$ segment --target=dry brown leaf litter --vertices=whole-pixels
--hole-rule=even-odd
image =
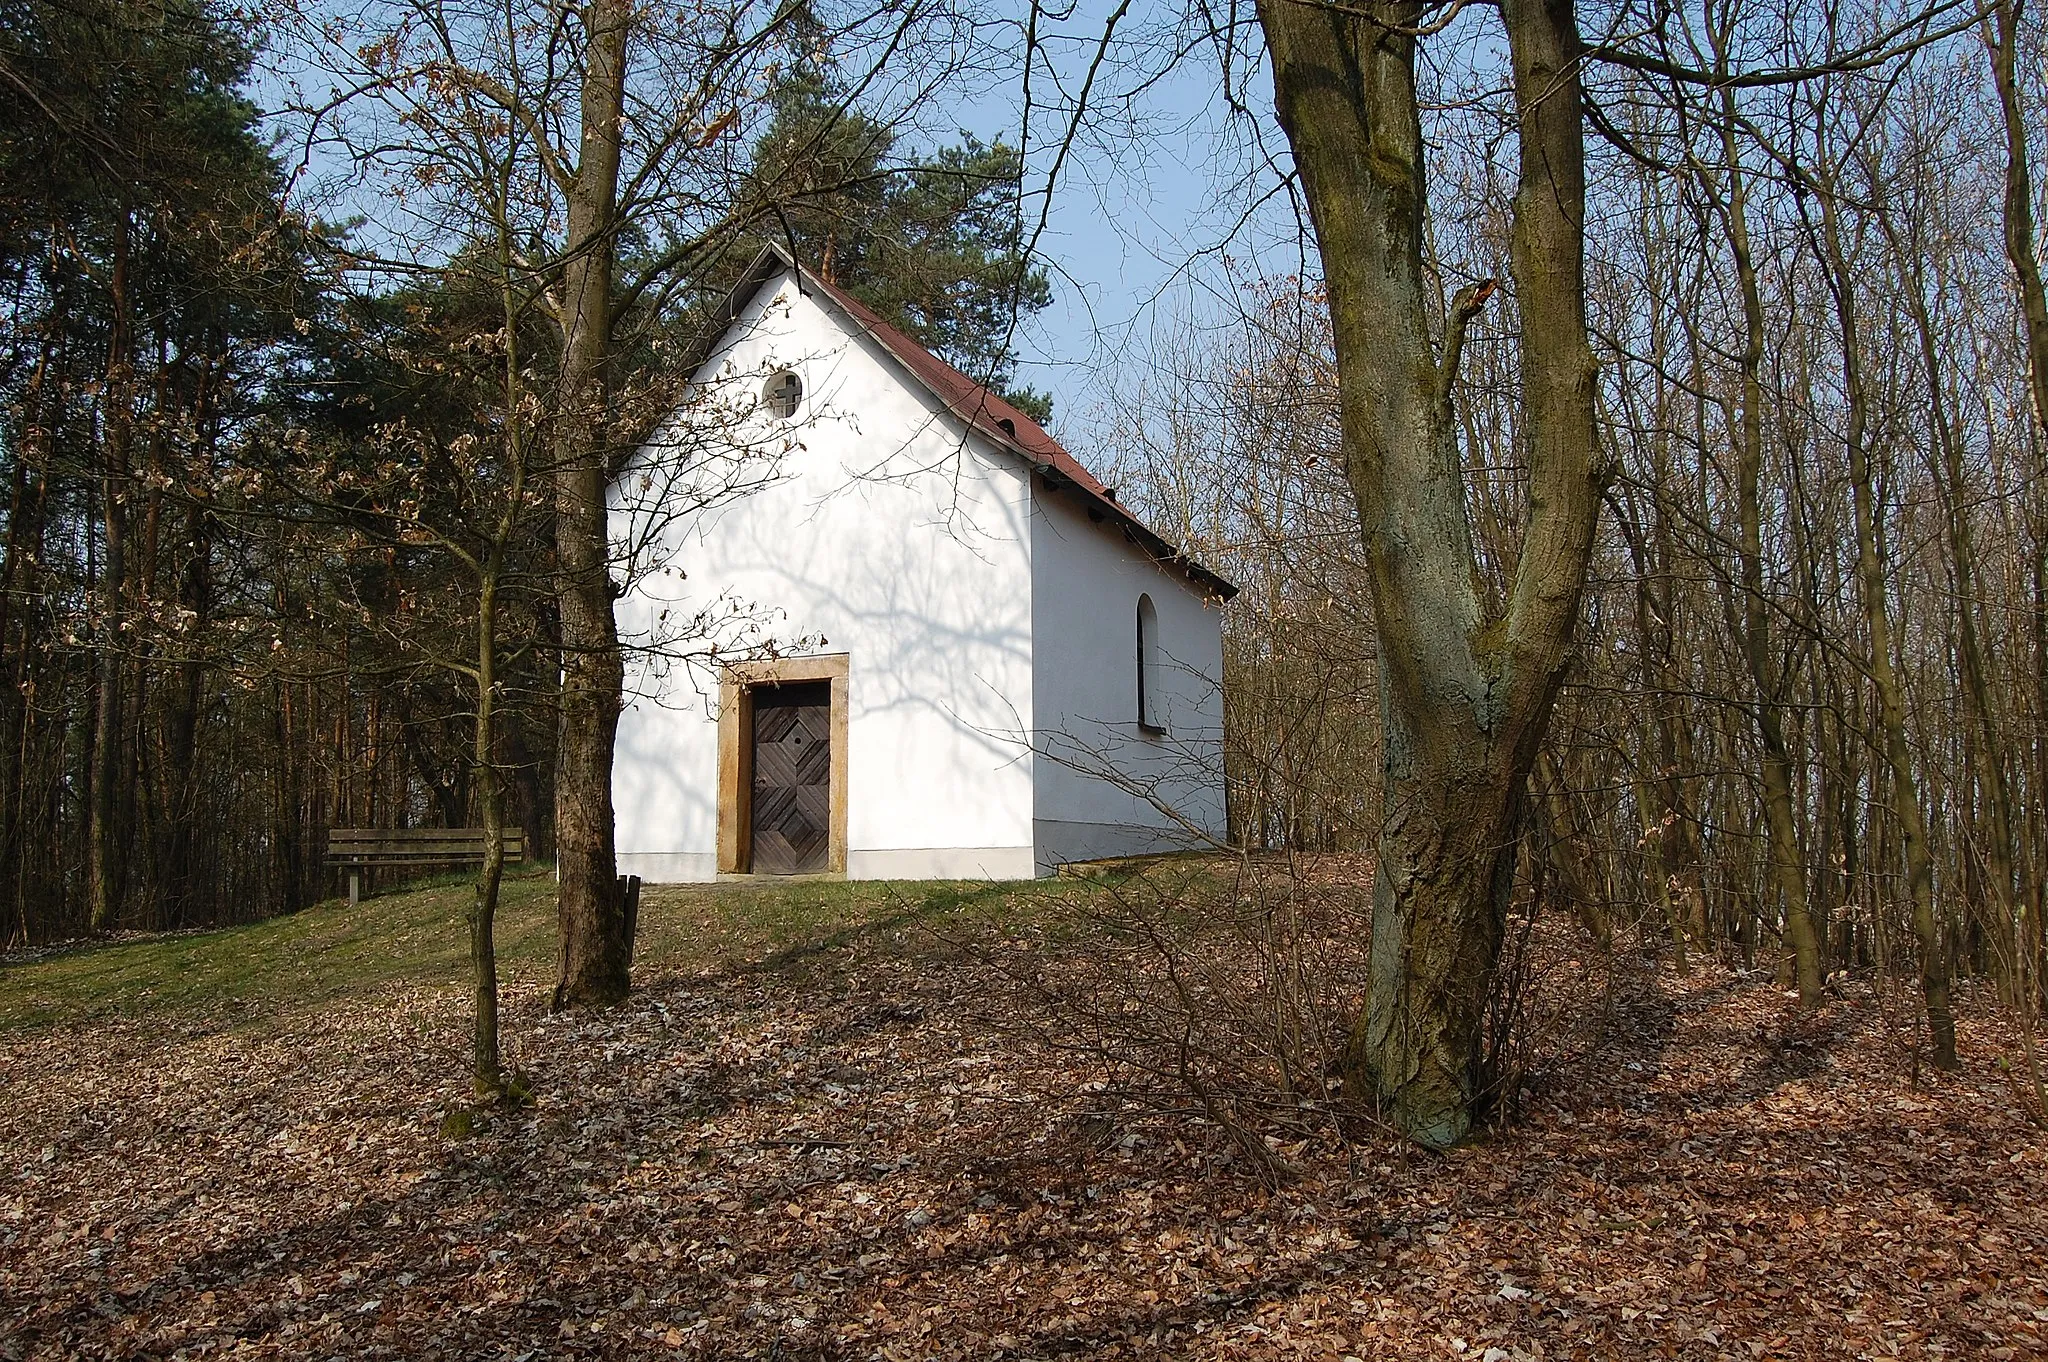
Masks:
[[[1986,1031],[1965,1027],[1967,1075],[1916,1090],[1867,993],[1796,1024],[1777,990],[1718,972],[1626,980],[1607,1042],[1576,1067],[1541,1080],[1515,1130],[1439,1160],[1388,1144],[1289,1150],[1307,1179],[1269,1195],[1216,1133],[1196,1120],[1123,1109],[1069,1058],[1014,1052],[974,1020],[993,1000],[985,968],[869,942],[848,948],[831,972],[752,971],[655,979],[617,1013],[549,1018],[536,988],[516,989],[507,1016],[514,1056],[537,1076],[539,1105],[456,1142],[436,1133],[460,1066],[461,998],[426,990],[281,1017],[260,1033],[198,1018],[113,1022],[0,1037],[0,1359],[88,1357],[1473,1358],[2026,1357],[2048,1355],[2048,1201],[2042,1136],[2019,1120]]]

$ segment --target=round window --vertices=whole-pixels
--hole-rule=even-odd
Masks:
[[[792,371],[784,370],[768,378],[763,393],[763,404],[769,415],[777,419],[786,420],[793,417],[802,398],[803,386],[800,377]]]

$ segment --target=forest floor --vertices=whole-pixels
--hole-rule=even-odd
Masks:
[[[1856,982],[1820,1016],[1799,1021],[1773,984],[1708,964],[1687,977],[1621,952],[1585,1042],[1540,1056],[1516,1121],[1447,1157],[1414,1154],[1390,1138],[1313,1129],[1281,1150],[1291,1174],[1280,1186],[1208,1119],[1129,1100],[1101,1059],[1033,1040],[1067,1032],[1024,1016],[1067,961],[1102,955],[1084,910],[1103,884],[650,889],[632,1001],[608,1014],[549,1016],[550,882],[514,881],[505,907],[507,1052],[535,1081],[533,1108],[489,1115],[470,1138],[443,1138],[442,1117],[465,1092],[459,885],[323,907],[258,927],[97,946],[0,962],[0,1357],[1473,1358],[2030,1357],[2048,1353],[2048,1138],[2024,1121],[2000,1065],[2011,1046],[1985,1008],[1965,1005],[1962,1076],[1916,1073],[1894,1023],[1911,1014]]]

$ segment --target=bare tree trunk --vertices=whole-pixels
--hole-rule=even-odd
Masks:
[[[1614,897],[1606,884],[1592,883],[1588,851],[1578,834],[1580,827],[1571,807],[1567,776],[1552,756],[1540,756],[1532,776],[1528,807],[1533,832],[1532,851],[1538,847],[1581,926],[1603,951],[1611,946],[1613,925],[1607,914]],[[1681,938],[1678,945],[1682,974],[1684,970],[1684,946]]]
[[[503,560],[503,542],[492,545],[480,580],[476,643],[476,696],[473,755],[484,836],[484,859],[476,881],[469,920],[474,1009],[472,1089],[476,1097],[497,1100],[505,1094],[505,1084],[500,1061],[498,979],[496,970],[494,928],[504,869],[504,783],[497,759],[495,721],[497,642],[496,593]]]
[[[1736,493],[1743,603],[1735,624],[1755,694],[1754,718],[1763,757],[1761,776],[1773,886],[1783,905],[1785,943],[1790,950],[1802,1006],[1815,1007],[1821,1003],[1823,982],[1818,935],[1813,921],[1795,811],[1791,757],[1786,736],[1785,680],[1771,655],[1770,610],[1763,583],[1761,491],[1763,452],[1761,367],[1764,359],[1765,319],[1749,238],[1745,181],[1736,144],[1733,94],[1724,88],[1722,133],[1727,181],[1724,211],[1729,245],[1735,263],[1744,321],[1740,420],[1736,428]]]
[[[2048,297],[2036,252],[2033,193],[2025,117],[2016,61],[2024,0],[1999,0],[1986,22],[1986,39],[2002,120],[2006,152],[2003,216],[2005,249],[2019,286],[2022,323],[2026,337],[2037,442],[2048,438]],[[2021,919],[2015,928],[2014,972],[2023,979],[2038,980],[2043,942],[2048,939],[2048,875],[2035,866],[2032,883],[2021,897]],[[2048,713],[2048,519],[2037,510],[2038,501],[2029,498],[2030,520],[2036,544],[2032,576],[2037,698]],[[2038,782],[2048,782],[2048,745],[2037,741]]]
[[[525,509],[530,445],[522,414],[525,396],[519,335],[520,310],[511,284],[513,235],[501,206],[497,219],[498,283],[506,348],[504,363],[505,424],[503,434],[505,468],[510,472],[503,508],[475,565],[478,582],[474,681],[477,701],[473,731],[471,790],[484,830],[484,861],[477,878],[469,917],[473,1000],[472,1090],[476,1097],[497,1101],[514,1095],[502,1069],[500,1050],[499,995],[495,953],[495,915],[500,901],[505,857],[506,780],[498,729],[499,591],[505,576],[508,549]]]
[[[1673,938],[1677,968],[1681,976],[1690,973],[1687,935],[1704,947],[1708,936],[1700,850],[1693,816],[1683,790],[1683,773],[1692,767],[1691,738],[1683,720],[1681,686],[1674,663],[1676,607],[1665,496],[1666,455],[1660,433],[1651,494],[1655,530],[1647,536],[1631,515],[1616,509],[1637,574],[1634,613],[1640,648],[1640,682],[1649,693],[1647,721],[1640,732],[1638,766],[1655,757],[1655,774],[1638,776],[1633,785],[1645,845],[1652,848],[1650,871],[1657,877],[1657,891]]]
[[[1999,98],[2007,153],[2004,206],[2004,236],[2007,255],[2020,285],[2021,307],[2031,371],[2031,386],[2037,421],[2048,431],[2048,297],[2035,251],[2032,190],[2024,112],[2016,73],[2016,50],[2024,0],[2002,0],[1992,8],[1990,23],[1995,25],[1995,38],[1987,38],[1996,90]]]
[[[1482,1029],[1514,876],[1528,779],[1569,654],[1604,473],[1593,435],[1594,368],[1584,318],[1582,221],[1584,196],[1578,33],[1570,0],[1508,0],[1504,6],[1520,121],[1521,178],[1511,247],[1521,315],[1520,356],[1529,435],[1530,490],[1525,535],[1503,618],[1482,612],[1452,401],[1462,336],[1491,287],[1463,289],[1454,301],[1440,354],[1433,334],[1439,305],[1424,273],[1426,168],[1415,82],[1417,3],[1376,1],[1344,10],[1265,0],[1258,7],[1272,57],[1278,117],[1291,141],[1319,238],[1334,327],[1347,464],[1373,587],[1383,680],[1384,814],[1376,869],[1370,995],[1350,1047],[1349,1071],[1417,1141],[1442,1148],[1464,1138],[1480,1109]]]
[[[92,790],[88,821],[88,896],[91,927],[98,932],[113,926],[120,912],[123,874],[122,847],[116,816],[123,733],[123,646],[119,628],[125,575],[127,473],[132,431],[132,305],[129,286],[131,235],[129,217],[118,215],[110,288],[112,313],[106,378],[102,459],[102,506],[104,545],[100,590],[101,621],[96,713],[92,737]]]
[[[1870,637],[1869,673],[1878,695],[1892,790],[1892,811],[1900,828],[1909,897],[1921,960],[1921,980],[1935,1066],[1951,1070],[1958,1067],[1946,948],[1933,904],[1933,862],[1906,730],[1906,710],[1893,658],[1893,637],[1887,604],[1887,569],[1877,531],[1874,487],[1867,449],[1868,408],[1853,294],[1854,279],[1842,250],[1830,185],[1821,196],[1822,235],[1839,320],[1848,411],[1846,442],[1856,530],[1857,557],[1866,626]]]
[[[1660,802],[1653,797],[1651,781],[1637,779],[1633,792],[1639,815],[1648,871],[1654,880],[1659,906],[1673,945],[1675,970],[1683,978],[1691,973],[1687,947],[1687,922],[1673,891],[1680,881],[1672,845],[1676,839],[1675,815],[1670,811],[1658,813]]]
[[[2016,842],[2005,760],[2005,737],[1979,631],[1978,576],[1962,436],[1952,419],[1943,380],[1937,332],[1924,295],[1915,288],[1907,291],[1920,340],[1929,389],[1929,419],[1936,437],[1928,461],[1943,506],[1946,541],[1955,589],[1956,652],[1965,703],[1965,744],[1988,817],[1978,839],[1984,854],[1983,874],[1989,891],[1991,913],[2000,945],[2015,944],[2015,904],[2025,897],[2015,891]]]
[[[559,886],[560,961],[555,1007],[610,1004],[623,998],[629,989],[629,951],[617,889],[611,778],[623,680],[608,562],[606,393],[611,346],[612,285],[627,37],[633,14],[629,0],[591,0],[583,8],[586,45],[581,104],[581,156],[568,193],[567,256],[562,292],[563,353],[554,468],[559,609],[562,639],[561,729],[556,778],[556,845]]]
[[[48,404],[51,370],[58,360],[61,311],[48,322],[21,408],[21,422],[14,450],[4,552],[0,552],[0,658],[6,659],[4,691],[0,691],[0,896],[4,896],[11,921],[0,937],[0,950],[33,941],[36,927],[29,908],[31,879],[28,826],[31,655],[36,641],[36,613],[25,604],[33,589],[35,566],[41,557],[52,426]],[[17,626],[16,601],[22,602]]]
[[[211,616],[213,519],[204,505],[196,501],[187,506],[178,556],[181,560],[176,590],[185,615],[187,641],[175,665],[167,701],[166,734],[169,838],[165,876],[172,924],[186,926],[209,891],[203,888],[196,861],[200,829],[200,780],[197,767],[199,722],[204,674],[198,652],[201,632]],[[216,352],[202,368],[192,414],[198,441],[196,455],[202,472],[210,474],[216,462],[220,432],[217,397],[228,366],[225,336],[216,340]],[[217,904],[220,889],[216,884],[211,892]]]

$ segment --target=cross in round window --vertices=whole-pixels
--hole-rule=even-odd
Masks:
[[[785,370],[775,374],[768,379],[763,391],[763,404],[769,415],[784,421],[793,417],[802,398],[803,388],[802,379],[792,371]]]

